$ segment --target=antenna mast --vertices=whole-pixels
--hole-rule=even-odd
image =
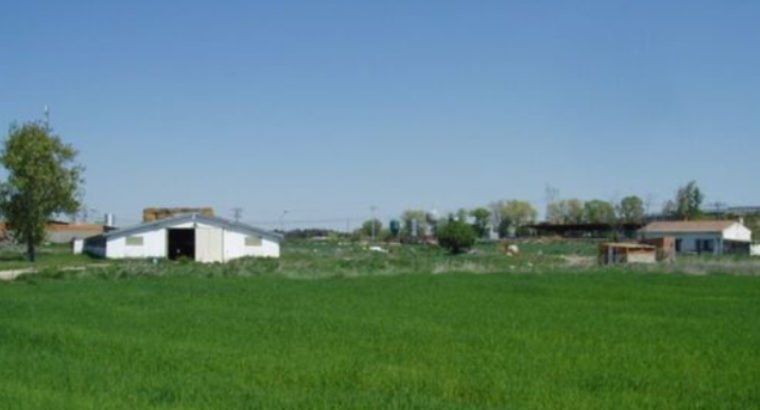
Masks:
[[[49,108],[47,104],[45,104],[44,107],[44,125],[46,130],[49,131],[50,131],[50,115]]]

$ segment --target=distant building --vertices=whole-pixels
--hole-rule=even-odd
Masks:
[[[282,236],[276,233],[220,218],[193,213],[160,219],[131,227],[116,230],[85,239],[84,252],[97,256],[116,259],[129,258],[157,258],[180,259],[185,258],[201,262],[224,262],[245,256],[266,257],[279,257]]]
[[[723,213],[731,215],[741,216],[756,215],[760,215],[760,206],[736,206],[732,207],[728,207]]]
[[[59,221],[51,221],[47,222],[46,233],[46,241],[51,243],[62,244],[70,243],[75,239],[82,239],[104,233],[103,232],[107,229],[101,224],[77,223],[70,223]],[[0,222],[0,239],[5,240],[9,240],[9,231],[5,222]]]
[[[657,260],[657,250],[655,246],[645,244],[633,243],[604,243],[599,246],[598,259],[599,264],[603,265],[616,264],[654,264]]]
[[[640,238],[644,240],[668,237],[673,237],[675,241],[675,250],[679,253],[713,254],[717,255],[733,253],[738,254],[749,254],[750,245],[752,241],[752,232],[740,222],[728,220],[705,220],[701,221],[662,221],[652,222],[642,228],[638,232]]]

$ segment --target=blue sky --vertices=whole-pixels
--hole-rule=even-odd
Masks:
[[[343,220],[368,218],[371,204],[384,219],[399,214],[404,208],[417,207],[447,211],[507,198],[529,199],[542,209],[546,184],[559,188],[561,197],[615,199],[631,193],[650,198],[659,207],[679,185],[696,178],[711,203],[760,204],[758,156],[760,141],[760,3],[754,1],[599,1],[537,1],[233,2],[81,2],[6,2],[0,15],[0,125],[41,118],[43,105],[50,105],[52,125],[63,138],[80,149],[80,160],[86,167],[86,202],[91,208],[115,213],[121,222],[137,222],[144,206],[209,205],[227,217],[232,207],[243,207],[245,220],[264,224],[277,221],[285,208],[290,210],[285,221],[332,221],[312,224],[345,227]]]

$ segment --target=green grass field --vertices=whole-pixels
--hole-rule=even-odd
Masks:
[[[37,261],[32,263],[27,260],[23,246],[10,246],[0,247],[0,270],[4,270],[34,268],[55,268],[69,266],[83,266],[98,262],[98,260],[89,257],[85,255],[72,255],[70,245],[48,245],[38,248]]]
[[[0,284],[0,408],[198,408],[341,408],[530,409],[553,408],[726,408],[760,408],[760,282],[756,277],[645,274],[619,271],[598,271],[574,274],[421,274],[294,280],[275,275],[248,277],[187,275],[141,276],[89,276],[68,280],[36,279]],[[172,269],[195,269],[193,265],[178,265]]]

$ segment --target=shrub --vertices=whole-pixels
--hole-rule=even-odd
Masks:
[[[470,248],[475,243],[476,235],[472,227],[465,222],[456,220],[455,221],[451,221],[439,227],[437,234],[440,246],[444,247],[452,254],[458,254]]]

